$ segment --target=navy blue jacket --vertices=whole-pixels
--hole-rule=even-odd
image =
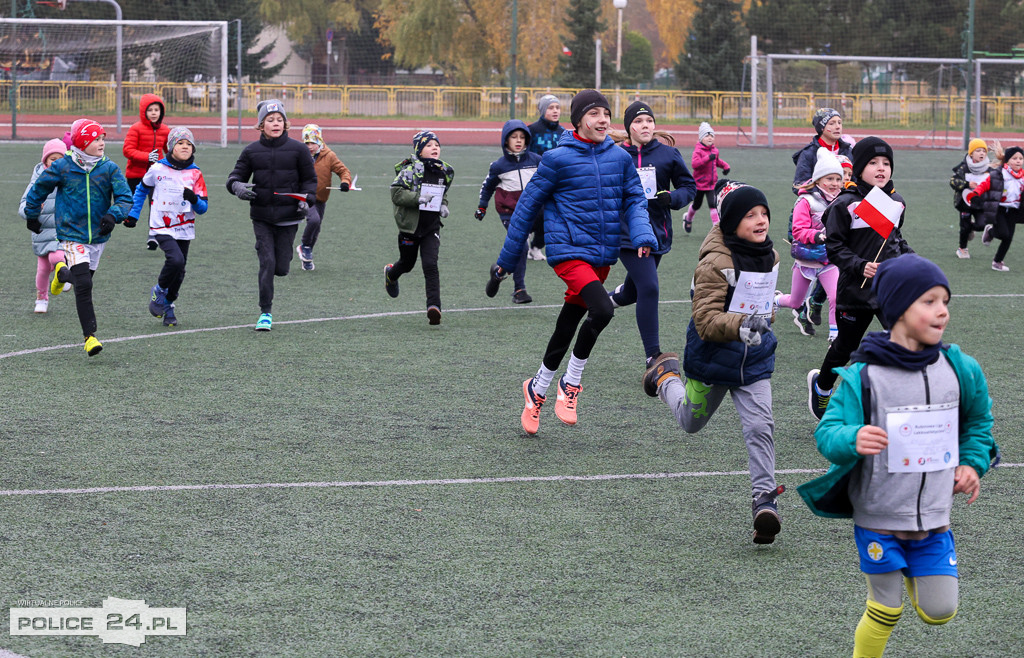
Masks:
[[[531,144],[529,150],[534,153],[541,155],[557,146],[562,135],[571,131],[568,131],[558,123],[548,121],[542,117],[528,127],[532,137]]]
[[[658,241],[658,247],[651,253],[658,254],[666,254],[671,248],[673,231],[672,226],[671,210],[679,210],[693,201],[696,194],[696,185],[678,150],[654,139],[641,149],[634,145],[622,145],[637,167],[655,167],[657,191],[670,190],[674,186],[675,190],[670,192],[671,201],[670,208],[665,208],[656,200],[648,200],[648,212],[653,231]],[[627,249],[632,247],[628,239],[628,230],[623,226],[622,248]]]
[[[809,144],[793,154],[792,158],[796,168],[793,180],[793,186],[801,185],[807,182],[813,174],[817,158],[817,149],[822,146],[817,135]],[[836,155],[842,155],[852,159],[852,148],[846,140],[839,139],[839,150],[832,152]],[[797,189],[793,189],[794,194],[798,193]]]
[[[566,131],[558,146],[545,154],[536,173],[527,185],[511,218],[504,244],[497,262],[507,272],[515,269],[536,215],[543,210],[547,261],[551,266],[570,260],[581,260],[595,267],[611,266],[619,258],[621,226],[628,227],[632,246],[656,248],[657,244],[647,212],[647,204],[637,172],[628,154],[609,137],[599,144],[585,142]]]
[[[510,120],[504,125],[501,135],[501,145],[503,156],[491,163],[487,176],[482,184],[478,204],[478,208],[486,208],[491,196],[494,195],[495,208],[501,217],[511,215],[523,190],[536,170],[541,160],[541,156],[528,150],[532,142],[531,134],[525,123],[520,120]],[[508,137],[515,129],[526,132],[526,149],[518,154],[511,153],[506,147]]]

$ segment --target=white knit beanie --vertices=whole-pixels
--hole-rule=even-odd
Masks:
[[[811,177],[811,181],[816,181],[829,174],[836,174],[842,177],[842,166],[836,156],[828,149],[824,147],[818,147],[816,155],[816,163]]]
[[[715,134],[713,129],[708,122],[701,122],[698,128],[698,141],[701,141],[709,134],[713,136]]]

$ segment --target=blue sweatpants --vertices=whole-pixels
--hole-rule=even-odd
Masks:
[[[613,301],[620,307],[636,303],[635,313],[637,325],[643,344],[646,357],[650,358],[660,353],[659,322],[658,316],[659,290],[657,270],[662,255],[652,255],[645,258],[638,256],[636,249],[621,249],[619,258],[628,272],[621,291],[612,295]]]

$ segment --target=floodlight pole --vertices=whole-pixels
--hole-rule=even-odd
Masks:
[[[518,0],[513,0],[511,9],[512,15],[510,58],[510,107],[509,114],[510,120],[515,118],[515,113],[517,78],[517,49],[518,27]]]
[[[975,0],[969,0],[968,13],[968,23],[966,39],[966,51],[967,63],[966,68],[965,103],[963,147],[966,151],[970,140],[971,124],[972,84],[972,78],[974,71],[973,61],[974,49],[974,32]]]
[[[100,2],[112,5],[115,9],[115,17],[119,24],[116,26],[116,61],[115,80],[116,88],[115,92],[116,106],[116,122],[117,132],[120,133],[122,129],[122,104],[123,98],[122,81],[122,65],[123,39],[122,27],[120,23],[123,19],[122,11],[120,5],[114,0],[72,0],[76,2]]]
[[[10,102],[11,112],[11,139],[17,139],[17,75],[18,61],[16,57],[12,57],[11,76]],[[17,18],[17,0],[11,0],[11,18]]]

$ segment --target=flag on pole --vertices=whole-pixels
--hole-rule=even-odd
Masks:
[[[572,56],[572,51],[567,47],[563,45],[562,48],[562,54],[566,56]]]
[[[879,188],[874,187],[854,209],[854,213],[886,240],[897,225],[905,205],[893,199]]]

